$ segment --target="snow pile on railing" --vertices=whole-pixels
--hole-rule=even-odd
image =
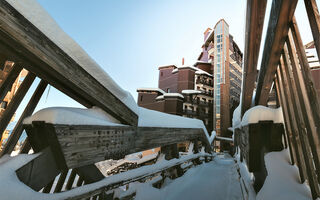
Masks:
[[[298,181],[300,180],[298,168],[296,166],[290,165],[289,151],[286,149],[280,152],[271,152],[265,155],[265,163],[268,174],[265,181],[263,186],[260,191],[257,195],[257,200],[271,200],[275,199],[288,200],[311,200],[312,198],[310,190],[306,183],[302,184]]]
[[[235,110],[233,114],[232,124],[233,128],[233,129],[248,125],[249,124],[257,123],[260,121],[272,121],[275,123],[283,123],[283,117],[282,108],[280,107],[276,109],[271,108],[259,105],[251,108],[247,111],[245,113],[241,121],[241,111],[240,104]]]
[[[53,107],[49,108],[46,108],[39,111],[24,120],[24,124],[30,124],[34,121],[43,121],[47,123],[57,124],[76,125],[93,125],[116,126],[124,126],[118,121],[102,110],[96,107],[90,109],[86,109],[65,107]],[[138,107],[138,127],[149,127],[172,128],[199,128],[203,130],[209,142],[210,138],[207,131],[205,126],[201,120],[189,118],[173,115]]]
[[[67,34],[66,34],[54,20],[42,7],[36,0],[5,0],[25,17],[29,21],[35,26],[53,42],[72,58],[76,62],[85,70],[90,74],[105,87],[125,104],[134,112],[137,112],[137,106],[131,94],[120,87],[88,54]]]
[[[33,190],[19,180],[16,174],[16,170],[20,168],[40,154],[27,155],[23,154],[15,157],[3,156],[0,160],[0,178],[1,176],[0,186],[1,200],[24,199],[41,200],[45,199],[52,200],[65,199],[79,195],[87,193],[94,190],[108,185],[117,183],[123,181],[127,181],[137,179],[142,176],[146,176],[151,175],[160,171],[166,169],[170,168],[180,163],[183,163],[191,159],[194,159],[201,156],[211,156],[210,154],[202,153],[187,155],[182,157],[179,159],[164,160],[153,165],[146,166],[135,169],[119,174],[114,175],[103,179],[95,183],[90,184],[67,191],[59,193],[52,194],[48,194],[37,192]]]

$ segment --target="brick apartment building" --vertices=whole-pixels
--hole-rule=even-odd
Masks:
[[[138,98],[137,102],[139,106],[154,110],[202,120],[206,126],[209,133],[214,129],[220,136],[231,137],[231,132],[227,130],[231,125],[231,117],[234,110],[238,105],[240,101],[242,70],[242,53],[230,34],[229,33],[229,25],[221,18],[215,26],[213,30],[209,28],[204,32],[204,43],[202,46],[202,51],[197,60],[193,66],[188,66],[184,65],[180,66],[171,65],[159,67],[159,77],[158,88],[137,88]]]

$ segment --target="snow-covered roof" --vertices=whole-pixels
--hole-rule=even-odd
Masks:
[[[160,100],[165,98],[166,97],[175,97],[184,98],[184,96],[179,93],[164,93],[164,94],[157,97],[156,100]]]
[[[196,71],[195,73],[198,74],[204,74],[212,77],[212,75],[210,73],[206,72],[205,71],[193,66],[180,66],[178,67],[173,70],[172,69],[172,73],[175,73],[179,71],[177,70],[184,69],[190,69]]]
[[[165,93],[162,89],[158,88],[138,88],[137,91],[151,91],[158,92],[164,94]]]
[[[203,91],[195,90],[182,90],[182,94],[201,94],[202,92]]]
[[[118,98],[132,110],[132,111],[137,112],[137,106],[131,94],[123,89],[102,69],[81,47],[68,35],[67,35],[55,21],[42,7],[36,0],[25,0],[21,1],[13,0],[5,0],[19,12],[29,21],[35,26],[53,42],[72,58],[78,64]]]

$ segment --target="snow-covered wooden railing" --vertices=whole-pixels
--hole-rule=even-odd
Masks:
[[[315,84],[311,76],[310,68],[302,40],[294,14],[298,0],[274,0],[272,3],[264,48],[261,57],[262,59],[257,81],[256,93],[253,95],[255,86],[257,63],[258,58],[265,12],[267,1],[253,0],[247,0],[246,30],[243,81],[240,115],[241,117],[252,106],[262,105],[266,106],[271,89],[277,90],[277,104],[282,106],[285,128],[285,136],[290,153],[292,164],[296,164],[299,168],[301,183],[308,181],[314,199],[320,197],[320,128],[320,107],[319,98],[315,88]],[[317,52],[319,59],[320,55],[320,17],[316,1],[314,0],[305,0],[305,5]]]

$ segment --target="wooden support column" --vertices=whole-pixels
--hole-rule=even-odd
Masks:
[[[285,126],[285,133],[284,137],[286,141],[285,142],[285,148],[289,147],[291,162],[292,166],[293,165],[295,161],[292,144],[291,141],[293,139],[289,139],[289,134],[291,134],[290,124],[288,122],[288,116],[287,105],[286,105],[282,95],[280,92],[279,84],[278,79],[276,74],[276,77],[274,81],[275,86],[278,96],[280,105],[282,109],[283,113],[284,120]]]
[[[282,55],[283,60],[283,64],[281,64],[281,69],[283,70],[285,79],[288,81],[289,95],[290,93],[289,99],[290,97],[293,101],[293,106],[294,116],[298,131],[298,134],[300,139],[303,156],[306,168],[306,172],[313,197],[317,197],[320,196],[320,193],[318,184],[317,179],[316,170],[313,163],[312,156],[309,143],[307,136],[307,129],[304,121],[304,117],[301,110],[301,106],[298,95],[297,94],[297,90],[290,67],[287,49],[286,44],[284,47],[284,51]]]
[[[241,116],[251,107],[252,97],[253,91],[255,86],[255,82],[257,74],[257,65],[260,47],[262,33],[265,13],[267,1],[265,0],[247,0],[246,19],[245,45],[244,55],[243,76],[242,83],[243,81],[242,91],[242,95],[240,98],[242,99],[241,112]]]
[[[66,190],[70,190],[71,189],[76,176],[76,170],[72,169],[68,180],[66,186]]]
[[[54,191],[54,193],[61,192],[63,185],[65,181],[66,177],[68,173],[68,170],[63,170],[61,173],[55,188]]]
[[[0,138],[1,138],[4,131],[14,114],[16,110],[20,104],[24,97],[27,92],[32,84],[35,78],[35,75],[32,73],[28,73],[24,80],[18,89],[16,93],[9,104],[8,105],[6,109],[3,113],[0,119]]]
[[[287,39],[288,52],[290,56],[290,60],[292,68],[293,77],[294,83],[296,87],[296,95],[298,96],[303,117],[305,121],[306,126],[307,130],[307,134],[309,143],[313,156],[315,165],[317,170],[318,180],[320,183],[320,144],[319,133],[317,133],[317,130],[315,122],[313,116],[311,115],[312,111],[312,108],[309,101],[305,85],[299,66],[299,62],[296,56],[296,52],[294,49],[294,45],[291,31],[289,31],[288,40]]]
[[[5,74],[2,80],[3,80],[0,84],[0,102],[2,102],[6,95],[9,90],[11,89],[12,85],[15,81],[22,69],[21,66],[17,65],[13,65],[15,66],[12,66],[8,72],[8,73]]]
[[[311,74],[310,69],[308,62],[303,44],[301,38],[297,23],[296,22],[295,18],[294,17],[291,24],[290,22],[290,26],[293,38],[297,52],[301,69],[301,74],[305,84],[306,92],[308,96],[309,101],[312,106],[311,112],[317,129],[317,135],[314,136],[314,140],[318,140],[319,143],[320,141],[320,106],[318,97],[314,84]]]
[[[291,98],[291,94],[288,86],[288,82],[287,79],[284,79],[284,74],[281,65],[283,65],[283,61],[279,67],[278,77],[280,77],[279,81],[282,86],[284,92],[285,92],[284,98],[286,101],[287,106],[288,104],[288,113],[290,125],[292,132],[292,137],[293,145],[295,150],[296,156],[297,165],[299,169],[300,178],[302,184],[306,179],[306,167],[303,158],[302,150],[300,141],[298,133],[297,123],[295,117],[293,109],[293,103]]]
[[[25,109],[16,125],[14,129],[10,135],[4,148],[0,153],[0,157],[1,157],[5,154],[9,154],[13,151],[15,146],[19,139],[23,131],[23,129],[22,125],[23,121],[26,117],[31,116],[39,101],[47,85],[48,84],[44,81],[42,79],[34,93]]]
[[[19,153],[20,154],[25,153],[23,154],[27,154],[31,148],[31,146],[29,142],[28,138],[26,138],[23,144]]]
[[[307,13],[314,40],[314,43],[317,51],[318,57],[319,59],[320,57],[320,17],[319,12],[316,1],[314,0],[304,0]]]

